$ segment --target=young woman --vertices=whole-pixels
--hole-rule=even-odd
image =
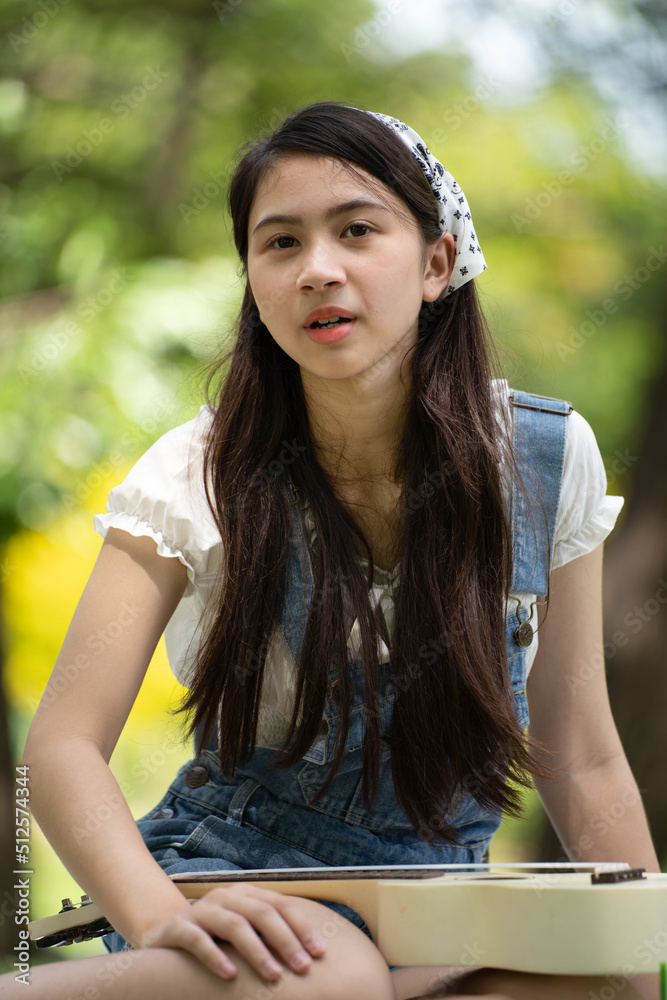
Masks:
[[[216,364],[221,386],[195,419],[160,438],[109,497],[108,512],[94,520],[105,540],[30,731],[25,752],[35,816],[68,869],[117,929],[105,939],[111,955],[34,969],[31,997],[174,997],[402,998],[450,994],[519,997],[587,997],[607,982],[589,977],[534,976],[483,969],[388,968],[355,911],[238,883],[189,904],[167,876],[170,871],[482,861],[504,810],[518,811],[520,788],[533,777],[564,846],[574,860],[621,860],[659,871],[640,799],[610,713],[601,659],[601,542],[612,528],[622,501],[607,497],[604,470],[591,427],[568,404],[515,392],[490,374],[490,343],[472,279],[486,268],[464,193],[415,132],[399,121],[330,101],[301,108],[244,153],[230,187],[230,209],[246,284],[233,350]],[[136,824],[107,764],[163,631],[172,668],[190,691],[185,702],[196,752],[153,811]],[[602,836],[594,819],[619,800],[631,803]],[[105,801],[111,814],[90,837],[73,835]],[[92,651],[91,637],[113,621],[115,638]],[[6,996],[20,995],[7,976],[0,983]],[[622,997],[641,995],[626,981]]]

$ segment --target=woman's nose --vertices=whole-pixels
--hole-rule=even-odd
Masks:
[[[333,283],[341,283],[345,281],[345,271],[333,247],[325,241],[314,241],[312,245],[305,249],[301,259],[301,268],[297,281],[299,288],[316,290]]]

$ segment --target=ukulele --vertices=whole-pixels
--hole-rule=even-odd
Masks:
[[[173,873],[169,876],[188,899],[195,900],[213,889],[241,881],[283,893],[345,904],[357,912],[367,924],[374,942],[388,964],[415,966],[488,966],[535,973],[592,975],[653,973],[667,960],[667,874],[653,874],[621,864],[549,864],[372,866],[296,868]],[[29,923],[30,937],[39,948],[70,944],[105,934],[113,929],[95,903],[84,895],[80,906],[63,899],[63,909],[55,915]]]

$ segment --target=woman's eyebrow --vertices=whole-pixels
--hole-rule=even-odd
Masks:
[[[390,210],[380,203],[366,199],[354,199],[330,208],[325,215],[325,221],[330,221],[337,216],[352,211],[363,208],[372,208],[381,210],[386,212]],[[272,214],[260,220],[253,230],[253,235],[262,227],[271,224],[302,225],[303,221],[302,217],[293,215],[281,214]]]

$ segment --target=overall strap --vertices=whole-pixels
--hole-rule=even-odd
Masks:
[[[570,402],[511,389],[509,398],[513,417],[513,442],[518,466],[527,491],[527,498],[514,479],[512,486],[512,504],[511,509],[513,548],[513,573],[510,589],[511,593],[527,593],[542,596],[547,595],[550,569],[553,554],[556,516],[560,492],[568,424],[564,417],[569,416],[573,408]]]

